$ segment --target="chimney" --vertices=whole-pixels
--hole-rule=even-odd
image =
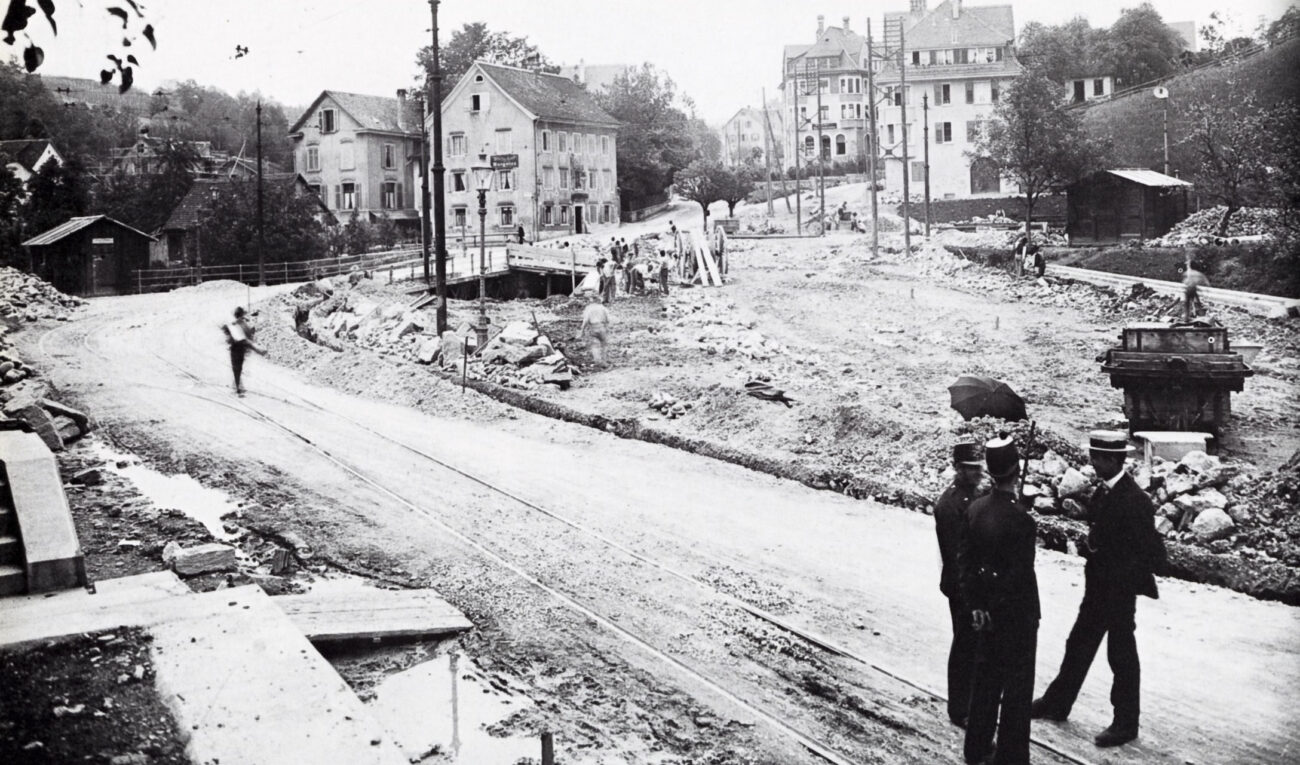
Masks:
[[[407,95],[407,89],[398,89],[396,93],[397,97],[397,126],[399,131],[406,131],[405,118]]]
[[[817,27],[817,34],[819,38],[824,32],[824,15],[819,14],[817,17],[818,24]]]
[[[914,15],[920,15],[926,13],[926,0],[910,0],[910,13]]]
[[[575,80],[579,83],[584,84],[586,83],[585,74],[585,60],[581,58],[580,59],[576,69]]]
[[[850,32],[850,17],[845,15],[842,19],[842,27],[845,32]]]
[[[951,13],[953,19],[957,19],[960,17],[961,9],[961,0],[951,0]]]

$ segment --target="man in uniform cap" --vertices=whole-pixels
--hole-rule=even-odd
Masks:
[[[960,592],[958,554],[967,529],[967,508],[976,497],[983,470],[983,463],[977,443],[963,442],[953,445],[952,458],[955,473],[951,486],[946,489],[935,504],[934,516],[941,561],[940,591],[948,598],[953,634],[947,665],[948,699],[948,712],[951,722],[965,728],[968,716],[976,637],[971,620],[970,610],[965,607]]]
[[[1114,714],[1112,724],[1093,739],[1098,747],[1119,746],[1136,738],[1139,724],[1140,666],[1135,637],[1136,595],[1158,597],[1153,571],[1165,562],[1164,544],[1154,526],[1154,505],[1123,468],[1130,448],[1124,432],[1092,431],[1088,444],[1091,462],[1103,483],[1088,503],[1089,534],[1082,551],[1086,556],[1085,589],[1078,616],[1066,643],[1066,651],[1058,674],[1042,697],[1033,702],[1033,717],[1059,721],[1067,719],[1103,637],[1107,639],[1108,659],[1114,676],[1110,696]]]
[[[1040,607],[1034,564],[1036,545],[1036,523],[1017,502],[1019,454],[1011,438],[996,438],[985,444],[985,459],[995,487],[992,493],[973,501],[968,510],[969,526],[960,556],[961,594],[972,613],[973,626],[978,634],[969,716],[964,745],[966,763],[995,763],[999,765],[1026,765],[1029,761],[1030,719]]]

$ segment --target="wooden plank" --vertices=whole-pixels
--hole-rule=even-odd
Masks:
[[[385,590],[365,588],[343,592],[314,593],[281,596],[273,599],[308,638],[314,642],[424,636],[454,633],[470,629],[474,626],[467,618],[432,590]]]

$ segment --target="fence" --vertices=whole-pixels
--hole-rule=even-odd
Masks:
[[[422,256],[421,247],[414,246],[367,254],[304,261],[268,263],[263,266],[264,284],[276,284],[317,279],[348,272],[354,269],[369,270],[407,262]],[[137,293],[164,291],[214,280],[232,280],[255,285],[259,278],[258,264],[235,264],[186,268],[146,269],[132,271],[131,278]]]

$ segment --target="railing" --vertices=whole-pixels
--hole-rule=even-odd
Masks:
[[[420,257],[422,252],[420,247],[414,246],[374,253],[304,261],[267,263],[263,267],[265,284],[281,284],[291,282],[312,280],[348,272],[355,268],[369,270],[407,262]],[[131,278],[137,293],[165,291],[215,280],[232,280],[250,284],[258,283],[259,267],[256,263],[184,268],[147,269],[132,271]]]

